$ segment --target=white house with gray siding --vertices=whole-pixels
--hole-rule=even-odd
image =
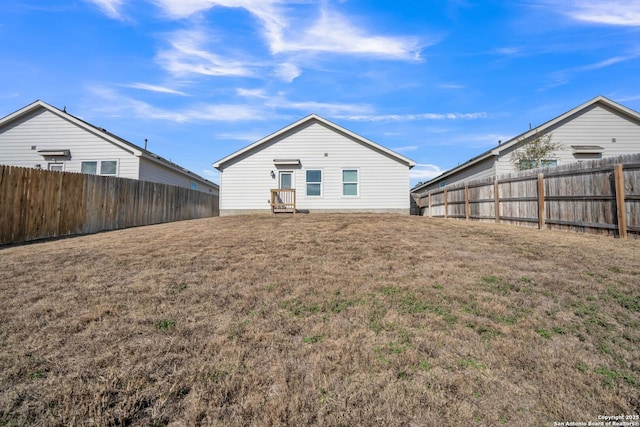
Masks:
[[[412,193],[421,193],[451,184],[500,175],[516,171],[516,167],[511,161],[511,154],[524,144],[539,135],[551,135],[551,140],[559,145],[559,148],[544,161],[546,166],[558,165],[621,155],[640,153],[640,114],[603,96],[599,96],[537,127],[515,137],[446,172],[435,178],[412,189]]]
[[[219,191],[218,185],[196,174],[121,138],[42,101],[38,100],[0,120],[0,164],[23,167],[113,176],[173,185],[189,188],[217,195]]]
[[[314,114],[312,114],[214,163],[214,167],[220,171],[220,215],[269,212],[272,206],[271,189],[295,189],[296,210],[304,212],[387,212],[408,214],[410,206],[409,195],[409,170],[416,165],[413,161]]]

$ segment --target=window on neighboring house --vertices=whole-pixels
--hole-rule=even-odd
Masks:
[[[99,162],[93,161],[83,161],[81,164],[81,173],[88,174],[97,174],[97,163]]]
[[[322,170],[306,170],[306,196],[322,196]]]
[[[101,161],[100,164],[100,175],[104,175],[115,176],[117,175],[117,161],[113,161],[109,160],[111,161]]]
[[[525,170],[532,169],[536,168],[536,162],[533,160],[524,159],[519,161],[519,165],[522,165],[519,170]],[[544,159],[540,161],[540,167],[556,166],[559,162],[555,159]]]
[[[55,171],[63,171],[63,164],[61,163],[48,163],[48,170]]]
[[[106,161],[85,161],[81,162],[81,173],[99,175],[113,176],[117,176],[117,160],[108,160]]]
[[[193,181],[191,181],[190,184],[190,189],[195,190],[197,190],[197,183]]]
[[[358,179],[358,170],[354,169],[346,169],[342,171],[342,176],[343,196],[359,196]]]

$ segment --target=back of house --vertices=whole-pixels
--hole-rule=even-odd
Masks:
[[[274,202],[289,190],[295,190],[295,210],[305,212],[376,212],[409,213],[409,169],[415,165],[413,161],[324,119],[312,114],[218,161],[214,165],[220,172],[221,199],[220,204],[221,215],[269,212]],[[275,193],[271,190],[286,190]]]

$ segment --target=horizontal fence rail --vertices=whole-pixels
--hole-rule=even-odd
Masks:
[[[17,243],[46,238],[51,238],[113,230],[130,227],[215,216],[219,214],[219,196],[177,186],[113,177],[60,172],[0,165],[0,244]]]
[[[412,194],[421,216],[495,222],[550,229],[566,229],[575,231],[607,234],[625,238],[629,237],[640,238],[640,154],[636,154],[514,173],[493,178],[477,180],[462,184],[455,184],[431,191]]]

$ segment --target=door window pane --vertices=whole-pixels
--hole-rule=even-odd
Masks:
[[[290,173],[280,173],[280,188],[285,189],[291,189],[292,187],[292,174]]]

